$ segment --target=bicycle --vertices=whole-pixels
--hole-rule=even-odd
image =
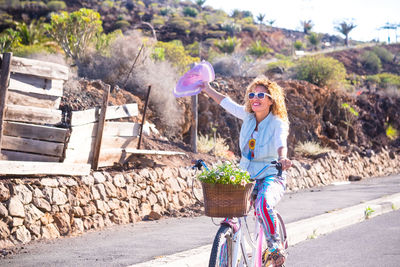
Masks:
[[[269,251],[266,242],[263,228],[261,224],[257,219],[255,215],[253,218],[254,222],[254,231],[250,231],[248,220],[248,215],[236,218],[226,218],[220,223],[220,227],[214,239],[209,261],[209,267],[223,266],[230,267],[243,266],[252,267],[271,266],[272,262],[267,262]],[[281,238],[281,247],[286,250],[288,246],[286,230],[283,220],[280,214],[276,211],[277,221],[277,229]],[[266,170],[272,167],[278,168],[278,176],[282,175],[282,167],[280,163],[274,161],[268,164],[257,174],[252,178],[255,179]],[[199,170],[203,167],[208,169],[204,161],[198,160],[192,168],[198,168]],[[249,246],[245,246],[247,242]]]

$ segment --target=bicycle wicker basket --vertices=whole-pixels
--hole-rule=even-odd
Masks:
[[[249,201],[250,195],[254,186],[254,183],[249,183],[244,186],[227,184],[211,184],[202,182],[203,195],[204,199],[205,215],[211,217],[240,217],[246,215],[249,211],[250,205]]]

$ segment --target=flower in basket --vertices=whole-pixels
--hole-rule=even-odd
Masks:
[[[201,174],[199,174],[197,178],[202,182],[212,184],[229,184],[245,186],[246,184],[251,182],[250,179],[250,174],[246,171],[242,170],[235,165],[228,161],[224,162],[224,163],[214,166],[208,170],[204,170]]]

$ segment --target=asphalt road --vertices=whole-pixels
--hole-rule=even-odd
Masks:
[[[305,241],[287,249],[289,254],[285,267],[297,267],[322,266],[326,267],[333,266],[338,267],[342,266],[363,267],[374,267],[378,266],[383,267],[391,267],[400,266],[400,209],[362,222],[358,224],[336,231],[330,234]]]
[[[213,224],[210,218],[202,216],[195,218],[170,218],[156,221],[110,227],[102,231],[90,232],[78,237],[71,237],[48,241],[33,242],[25,246],[20,253],[0,259],[0,266],[125,266],[148,261],[161,256],[168,255],[206,245],[211,244],[218,227]],[[279,204],[278,209],[287,223],[325,213],[340,208],[356,205],[361,202],[400,192],[400,175],[394,175],[389,177],[368,179],[346,185],[329,186],[293,193],[287,193]]]

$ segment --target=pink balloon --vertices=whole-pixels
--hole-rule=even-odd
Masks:
[[[215,78],[215,74],[212,65],[208,62],[203,60],[202,62],[197,64],[190,70],[183,75],[179,80],[175,88],[174,89],[174,93],[175,97],[179,97],[190,96],[195,95],[201,92],[203,82],[212,82]]]

